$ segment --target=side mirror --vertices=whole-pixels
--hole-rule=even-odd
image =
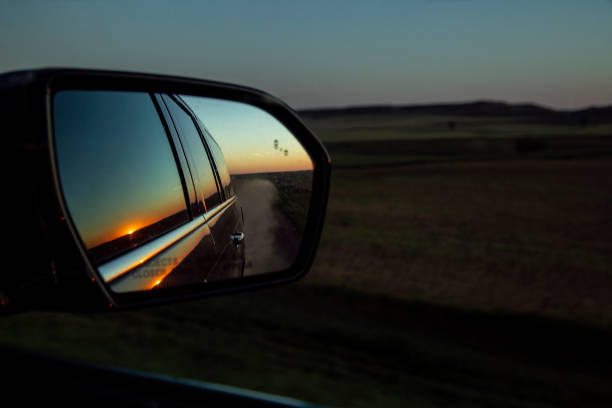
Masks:
[[[8,196],[20,198],[11,210],[11,251],[21,262],[19,269],[8,268],[0,273],[0,297],[5,306],[66,307],[76,309],[104,306],[124,307],[211,295],[293,281],[304,275],[312,263],[322,228],[328,192],[330,165],[325,149],[294,112],[282,102],[260,91],[235,85],[181,78],[129,73],[81,70],[50,69],[10,73],[0,76],[0,99],[11,136],[11,181]]]

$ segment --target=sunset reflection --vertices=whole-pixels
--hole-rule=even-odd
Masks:
[[[202,282],[208,271],[201,262],[183,262],[190,256],[207,256],[215,254],[211,247],[210,230],[207,225],[202,225],[191,234],[170,247],[159,253],[155,253],[148,257],[143,257],[134,264],[125,266],[125,272],[109,280],[112,290],[116,292],[127,292],[152,290],[166,285],[165,281],[170,275],[183,276],[177,279],[180,284],[194,283],[193,280],[198,283]]]
[[[153,101],[147,93],[133,92],[71,90],[55,93],[53,104],[54,133],[60,182],[68,210],[84,244],[94,259],[94,263],[99,263],[164,233],[175,226],[188,221],[188,215],[180,178],[167,135]]]
[[[261,109],[241,103],[205,98],[185,98],[195,117],[177,96],[165,95],[157,102],[147,93],[103,91],[61,91],[54,95],[54,131],[61,187],[68,211],[93,263],[112,291],[122,293],[203,284],[256,274],[282,271],[292,264],[299,249],[310,203],[313,163],[297,139],[275,118]],[[174,157],[171,142],[157,109],[165,105],[172,116],[172,124],[181,136],[182,146],[189,171],[182,180]],[[194,197],[186,197],[183,185],[196,193]],[[186,206],[193,201],[192,212]],[[235,242],[237,233],[243,238]]]

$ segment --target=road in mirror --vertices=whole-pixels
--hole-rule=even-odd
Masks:
[[[308,155],[294,136],[275,118],[261,109],[241,103],[209,98],[116,91],[68,90],[55,93],[53,101],[53,120],[56,169],[67,214],[93,265],[112,291],[120,293],[198,285],[281,271],[291,266],[299,249],[310,201],[313,165]]]
[[[312,163],[307,153],[294,136],[279,122],[269,114],[258,108],[242,103],[209,98],[182,96],[185,101],[221,147],[233,185],[244,215],[244,228],[247,242],[246,251],[245,275],[252,275],[285,269],[292,263],[300,244],[305,225],[312,187]]]

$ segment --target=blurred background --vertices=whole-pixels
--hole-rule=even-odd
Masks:
[[[315,263],[307,276],[298,283],[269,290],[127,312],[91,315],[33,311],[0,319],[0,344],[62,356],[232,385],[338,406],[608,406],[610,402],[612,319],[612,52],[612,3],[608,1],[421,1],[407,2],[180,2],[92,2],[68,1],[4,3],[0,6],[1,71],[56,66],[140,71],[234,82],[262,89],[288,102],[328,147],[334,168],[325,229]]]

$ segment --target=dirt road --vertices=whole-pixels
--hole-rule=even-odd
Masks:
[[[278,210],[276,203],[278,192],[275,186],[270,180],[263,178],[239,178],[233,181],[237,196],[244,213],[245,228],[245,237],[246,263],[244,275],[246,276],[278,271],[289,267],[294,260],[301,238],[291,223],[283,213]]]

